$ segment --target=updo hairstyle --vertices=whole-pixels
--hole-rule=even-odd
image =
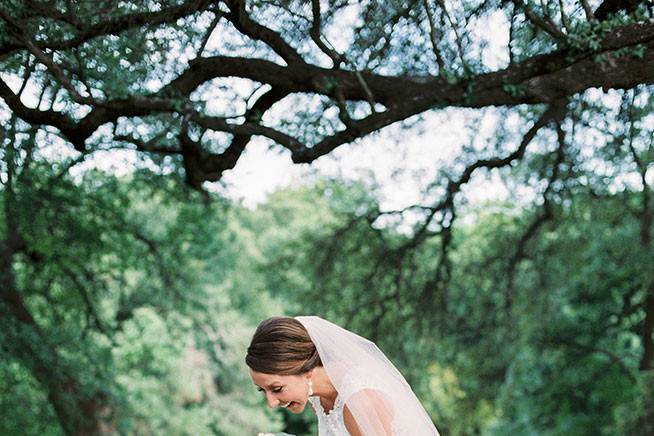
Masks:
[[[304,326],[297,319],[290,317],[272,317],[261,322],[255,331],[246,355],[246,364],[253,370],[261,373],[281,375],[300,375],[322,364],[316,348]]]

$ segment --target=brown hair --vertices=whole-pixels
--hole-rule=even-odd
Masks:
[[[254,333],[251,343],[247,350],[246,363],[252,370],[266,374],[289,375],[297,375],[302,374],[318,366],[322,366],[317,350],[307,331],[301,323],[292,317],[272,317],[261,322]]]

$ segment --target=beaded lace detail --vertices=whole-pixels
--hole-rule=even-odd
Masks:
[[[319,436],[350,436],[345,426],[343,412],[344,403],[341,398],[341,396],[337,396],[333,408],[329,412],[325,412],[320,401],[319,397],[310,397],[309,400],[313,407],[318,419]]]

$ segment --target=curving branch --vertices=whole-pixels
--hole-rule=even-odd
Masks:
[[[524,135],[517,149],[506,156],[479,160],[467,166],[463,172],[457,179],[449,181],[445,195],[439,202],[431,206],[411,206],[402,210],[378,211],[370,216],[356,217],[334,234],[330,241],[334,244],[330,253],[337,247],[342,234],[349,231],[355,223],[364,219],[372,225],[380,216],[401,214],[409,210],[419,210],[427,212],[425,219],[406,242],[389,251],[385,257],[379,259],[373,267],[367,280],[371,280],[377,275],[383,264],[386,268],[401,273],[403,261],[428,239],[439,235],[438,260],[432,271],[431,276],[424,283],[417,297],[416,306],[426,314],[433,313],[434,304],[438,305],[438,313],[442,314],[447,313],[449,280],[451,275],[451,265],[449,254],[452,243],[452,232],[456,217],[455,198],[461,189],[478,169],[483,168],[491,169],[504,167],[512,164],[523,157],[528,146],[541,129],[556,121],[559,140],[563,132],[558,125],[558,123],[566,114],[567,100],[559,100],[549,106]],[[563,156],[563,142],[559,142],[553,178],[558,177],[559,166]],[[396,280],[395,290],[387,298],[375,302],[383,306],[387,300],[400,298],[401,284]],[[438,216],[440,230],[433,231],[428,229]],[[352,315],[360,305],[370,303],[359,301],[353,307]],[[324,263],[329,264],[331,256],[327,254]],[[551,182],[546,192],[550,190]]]
[[[320,0],[312,0],[312,17],[313,19],[310,31],[310,35],[316,46],[332,60],[334,68],[339,68],[340,64],[344,61],[344,57],[335,50],[329,47],[322,41],[321,28],[321,23]]]
[[[246,0],[228,0],[226,2],[231,12],[224,15],[240,32],[249,37],[263,42],[276,52],[288,65],[301,64],[305,64],[305,62],[296,50],[287,43],[280,34],[262,25],[251,19],[246,11]]]
[[[558,342],[572,347],[579,350],[583,350],[587,352],[601,354],[609,358],[612,364],[616,365],[628,379],[633,384],[637,384],[638,381],[632,370],[627,366],[621,357],[610,351],[596,346],[591,346],[583,344],[573,339],[560,339],[559,337]]]
[[[507,166],[518,160],[522,159],[528,146],[539,131],[550,123],[557,121],[563,118],[566,112],[567,100],[559,100],[547,108],[547,109],[524,135],[517,149],[505,157],[498,157],[487,159],[480,159],[467,166],[459,178],[448,182],[444,198],[438,203],[430,208],[426,219],[416,232],[413,239],[408,243],[414,246],[421,242],[425,237],[429,236],[428,228],[437,213],[445,211],[453,211],[455,198],[461,189],[471,178],[474,173],[480,168],[493,169]]]
[[[79,152],[88,153],[86,141],[103,124],[115,122],[119,118],[164,113],[185,117],[207,128],[236,135],[240,139],[229,148],[229,153],[213,154],[203,150],[183,155],[186,160],[202,154],[202,165],[187,165],[198,172],[189,176],[197,187],[205,180],[219,180],[223,171],[232,168],[252,136],[264,136],[289,149],[294,163],[309,163],[343,145],[397,122],[429,110],[453,106],[478,108],[487,106],[550,103],[593,87],[612,88],[630,88],[638,84],[654,82],[654,21],[626,25],[608,34],[593,52],[565,49],[532,57],[521,63],[514,63],[501,70],[458,79],[427,76],[390,76],[365,72],[323,68],[305,63],[294,49],[277,33],[250,20],[243,1],[230,1],[229,12],[221,11],[239,30],[251,38],[263,41],[287,61],[285,66],[267,60],[225,56],[199,57],[189,62],[188,68],[155,93],[99,102],[78,95],[76,101],[90,104],[93,110],[81,119],[56,111],[34,109],[26,106],[1,78],[0,96],[15,115],[32,124],[54,126]],[[198,112],[189,97],[199,86],[214,78],[238,77],[269,85],[280,95],[279,101],[289,94],[300,93],[323,95],[337,102],[345,128],[312,144],[286,134],[277,128],[263,125],[260,116],[248,118],[242,124],[234,124],[225,119],[209,117]],[[344,110],[346,102],[367,100],[373,109],[375,104],[382,104],[386,109],[357,120]],[[71,83],[50,64],[56,82],[71,92]],[[186,14],[201,8],[204,2],[192,2],[176,12]],[[34,41],[33,54],[43,57],[43,48]],[[639,48],[641,56],[623,54],[627,48]],[[147,152],[149,147],[137,143],[137,148]],[[259,116],[268,109],[259,107]],[[164,17],[147,16],[155,21]],[[47,66],[50,59],[40,59]],[[177,149],[165,149],[176,154]],[[605,61],[597,60],[600,54]]]

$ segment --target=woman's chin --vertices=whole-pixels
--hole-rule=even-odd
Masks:
[[[305,405],[306,404],[296,402],[292,402],[286,408],[288,411],[294,414],[299,414],[303,412]]]

